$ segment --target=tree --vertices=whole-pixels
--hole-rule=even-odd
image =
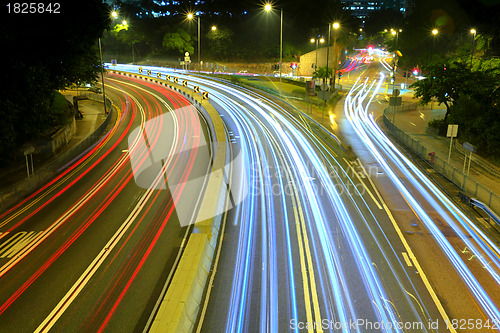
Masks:
[[[192,40],[190,36],[187,32],[180,28],[176,32],[172,33],[166,33],[163,39],[162,46],[167,50],[174,50],[180,53],[186,52],[192,53],[194,52],[194,48],[192,44]]]
[[[210,42],[210,49],[212,56],[216,59],[220,59],[229,55],[229,52],[228,52],[231,41],[231,36],[234,34],[228,29],[217,28],[216,30],[212,30],[207,33],[207,37]]]
[[[332,75],[333,69],[329,67],[319,67],[318,69],[313,72],[313,78],[330,78]]]
[[[4,50],[3,72],[5,85],[0,90],[0,119],[2,119],[2,129],[0,133],[0,164],[10,161],[11,158],[20,154],[15,150],[25,142],[35,138],[52,126],[57,126],[50,108],[55,96],[54,91],[75,83],[94,80],[100,71],[100,64],[97,51],[97,40],[109,24],[109,9],[98,0],[90,0],[82,2],[66,3],[61,6],[60,13],[30,15],[29,19],[20,19],[20,15],[8,14],[5,9],[0,15],[0,43],[9,47]]]
[[[449,65],[430,65],[423,68],[426,78],[411,85],[415,88],[415,97],[421,97],[421,103],[425,104],[434,98],[446,106],[447,112],[444,119],[446,123],[458,124],[460,129],[459,136],[463,141],[467,141],[477,146],[480,151],[500,157],[500,120],[498,116],[500,112],[500,91],[498,84],[500,77],[499,72],[500,68],[490,68],[495,62],[488,62],[488,70],[472,70],[466,63],[454,62]]]
[[[429,103],[432,99],[436,99],[439,103],[443,103],[446,107],[447,111],[445,117],[445,121],[450,113],[450,107],[454,104],[461,94],[473,88],[474,83],[468,80],[473,80],[475,76],[463,64],[457,63],[453,63],[449,65],[443,64],[432,64],[421,67],[426,76],[425,79],[417,81],[410,86],[415,89],[414,98],[420,98],[420,103],[425,104]]]

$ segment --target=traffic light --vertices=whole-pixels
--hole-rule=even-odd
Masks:
[[[391,83],[392,85],[395,81],[395,77],[391,77]]]
[[[417,76],[419,73],[419,72],[418,68],[414,68],[413,71],[413,75]]]

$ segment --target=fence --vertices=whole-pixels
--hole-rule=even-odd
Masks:
[[[401,142],[415,153],[421,158],[428,163],[428,165],[445,177],[467,194],[486,204],[492,210],[499,215],[500,209],[500,196],[495,193],[469,176],[465,174],[460,170],[454,167],[444,160],[434,155],[434,163],[430,163],[429,157],[427,154],[427,149],[417,141],[412,138],[392,123],[386,114],[386,112],[393,112],[386,107],[383,114],[383,121],[385,125],[393,135],[397,137]]]
[[[0,193],[0,211],[4,210],[10,205],[40,187],[55,175],[66,167],[69,163],[77,158],[82,154],[96,145],[100,137],[110,122],[113,114],[112,102],[106,96],[106,105],[109,112],[105,120],[90,136],[42,167],[33,174],[16,183],[6,190]],[[103,102],[102,95],[91,93],[85,93],[86,97],[97,102]]]

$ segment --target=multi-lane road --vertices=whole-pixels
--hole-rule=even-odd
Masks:
[[[346,97],[344,118],[360,146],[354,150],[364,152],[357,157],[344,149],[340,138],[324,134],[317,124],[289,105],[263,94],[212,78],[156,67],[143,67],[153,77],[169,75],[185,80],[190,90],[196,86],[209,93],[210,102],[223,119],[232,148],[231,206],[214,260],[214,266],[196,330],[203,332],[278,332],[293,331],[416,332],[475,331],[456,328],[471,318],[478,332],[496,331],[493,325],[498,322],[499,251],[444,194],[388,141],[369,115],[370,102],[382,85],[384,69],[376,63],[349,76],[362,76]],[[169,276],[204,191],[204,180],[193,187],[183,187],[187,180],[205,175],[210,165],[210,137],[203,120],[186,99],[161,85],[120,75],[108,74],[106,89],[119,109],[117,123],[97,145],[43,189],[2,216],[0,233],[4,256],[0,276],[0,326],[1,330],[45,331],[139,331],[144,328],[161,289]],[[138,73],[138,66],[117,65],[116,70]]]
[[[93,147],[80,156],[55,179],[42,189],[0,216],[0,332],[40,332],[52,330],[60,332],[95,331],[128,332],[144,327],[163,285],[168,278],[182,243],[189,233],[188,213],[192,215],[204,193],[204,181],[197,182],[199,189],[186,193],[185,183],[193,176],[206,175],[210,162],[209,148],[204,140],[208,135],[205,124],[193,106],[180,94],[140,80],[107,75],[107,91],[116,106],[116,122],[106,135]]]

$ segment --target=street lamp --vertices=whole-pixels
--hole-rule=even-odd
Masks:
[[[398,97],[395,95],[395,90],[396,70],[397,61],[398,53],[397,55],[398,49],[398,43],[399,33],[403,31],[400,29],[395,30],[391,28],[390,30],[393,37],[396,37],[396,41],[395,48],[393,63],[392,74],[392,78],[391,78],[393,86],[392,89],[394,97]],[[393,125],[395,121],[395,119],[396,105],[394,104],[393,121]]]
[[[335,88],[336,75],[337,61],[338,63],[337,57],[336,46],[337,38],[337,34],[339,27],[340,29],[340,25],[338,22],[334,22],[332,26],[334,29],[334,42],[333,46],[334,58],[334,62],[332,74],[333,82],[332,81],[333,87],[333,91]]]
[[[115,19],[119,16],[118,15],[117,11],[112,11],[111,15],[113,19]]]
[[[470,31],[470,32],[473,36],[472,38],[472,42],[471,59],[471,67],[472,69],[474,53],[475,45],[476,31],[473,27]]]
[[[279,72],[279,76],[280,80],[279,87],[279,93],[281,97],[282,91],[281,83],[282,81],[282,61],[283,41],[283,10],[281,7],[280,12],[280,53]],[[265,4],[264,8],[266,12],[271,12],[272,8],[271,4],[267,3],[268,4]]]
[[[315,70],[317,70],[318,58],[318,42],[320,43],[324,43],[324,38],[317,39],[313,38],[310,39],[311,43],[316,43],[315,58],[316,56],[315,65]]]
[[[437,29],[433,29],[431,32],[433,36],[433,46],[431,56],[430,63],[432,63],[433,56],[435,49],[435,38],[439,32]]]
[[[216,31],[217,29],[217,27],[216,26],[212,26],[211,29],[212,31]]]
[[[198,35],[198,65],[200,66],[200,70],[201,72],[201,67],[200,54],[201,50],[200,43],[200,18],[198,15],[197,19]],[[195,16],[191,13],[189,13],[187,17],[188,17],[189,20],[192,20],[194,17]]]

